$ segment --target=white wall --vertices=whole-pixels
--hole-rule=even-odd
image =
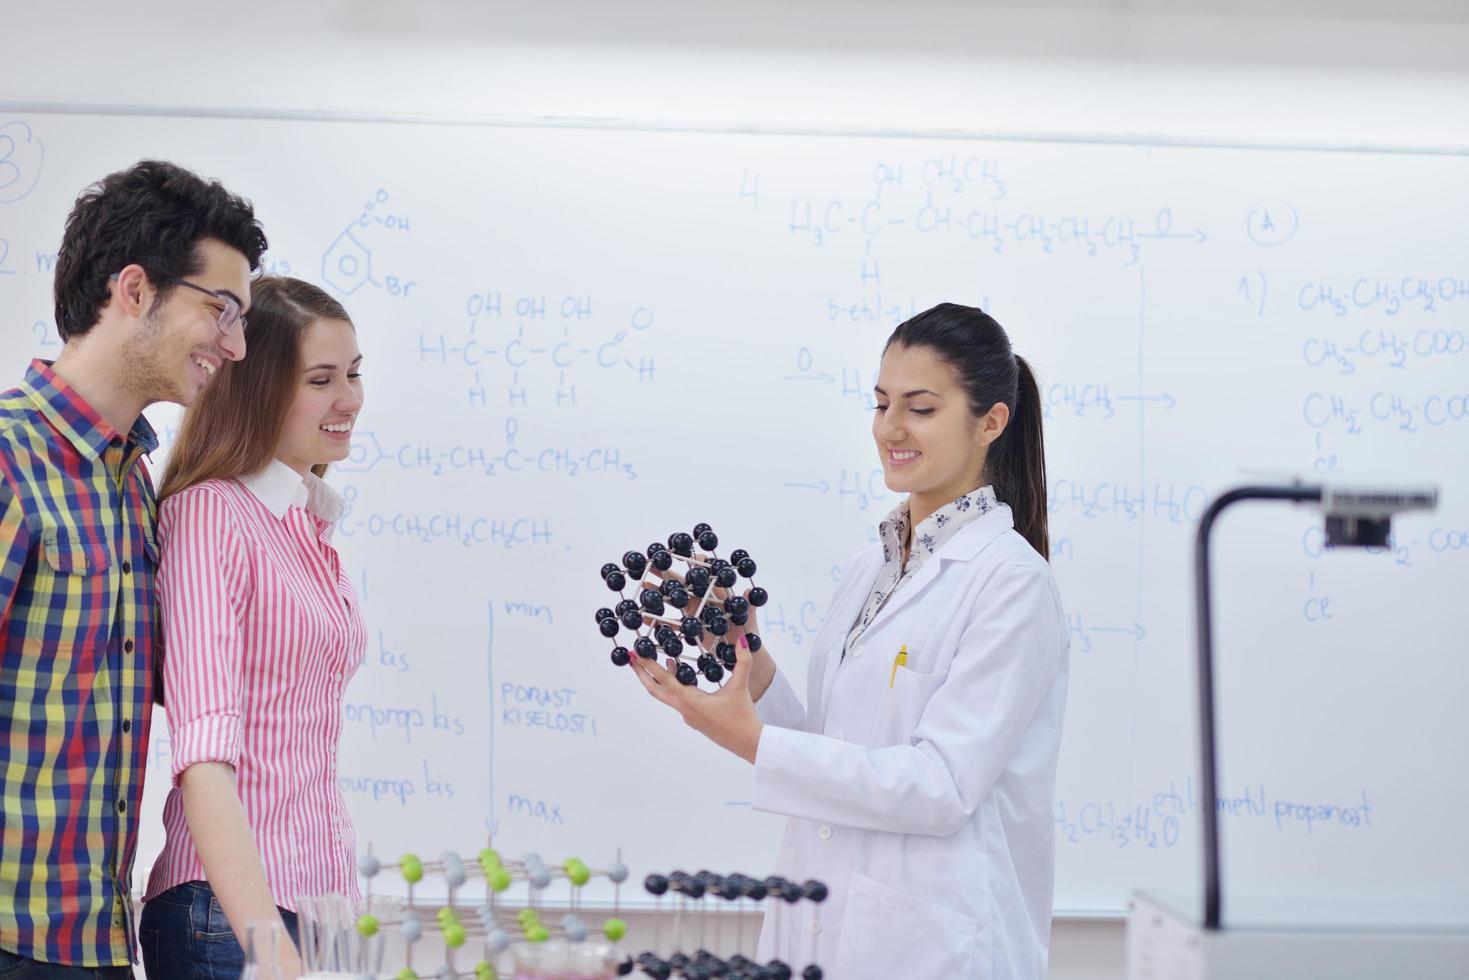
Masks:
[[[1348,146],[1430,146],[1469,150],[1469,5],[1459,0],[1113,0],[1040,0],[1033,2],[793,0],[519,0],[515,2],[336,0],[311,5],[273,0],[234,5],[208,0],[123,4],[0,0],[0,109],[69,106],[436,118],[637,121],[648,125],[922,131]],[[1119,923],[1067,921],[1055,927],[1052,977],[1114,977],[1122,974],[1122,931]]]
[[[1457,0],[1179,0],[1036,0],[1029,2],[790,0],[519,0],[515,2],[340,0],[315,4],[262,0],[246,5],[160,0],[144,5],[2,0],[0,99],[8,102],[250,108],[483,117],[561,117],[813,127],[953,129],[987,132],[1184,136],[1238,140],[1469,145],[1468,6]]]

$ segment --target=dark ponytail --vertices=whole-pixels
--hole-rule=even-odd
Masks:
[[[1047,481],[1045,469],[1041,406],[1037,382],[1029,365],[1021,356],[1014,355],[1017,371],[1017,393],[1006,429],[990,448],[987,463],[987,469],[997,497],[1011,506],[1016,528],[1044,558],[1050,558],[1047,518]]]
[[[1000,437],[989,446],[984,477],[992,485],[998,499],[1010,506],[1017,531],[1044,557],[1048,559],[1047,492],[1040,398],[1037,382],[1026,360],[1013,353],[1008,335],[993,318],[977,309],[945,302],[902,323],[890,337],[884,350],[894,345],[932,349],[956,370],[975,416],[985,415],[995,403],[1004,403],[1010,411],[1009,422]]]

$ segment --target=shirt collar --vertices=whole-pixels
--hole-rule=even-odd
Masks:
[[[263,469],[256,473],[240,478],[240,483],[256,497],[277,520],[282,519],[291,506],[299,506],[329,524],[334,524],[344,512],[345,502],[341,495],[313,474],[302,475],[279,459],[273,459]]]
[[[85,398],[56,374],[51,361],[36,359],[31,362],[21,387],[46,419],[81,452],[92,459],[100,458],[112,442],[122,439],[120,435]],[[157,435],[144,416],[139,415],[128,435],[127,442],[138,447],[145,453],[150,453],[158,447]]]
[[[985,485],[944,505],[922,521],[912,532],[909,564],[916,558],[920,563],[938,550],[963,527],[1000,506],[992,486]],[[879,536],[883,543],[885,557],[901,556],[903,543],[908,537],[907,531],[909,518],[908,499],[906,498],[879,524]]]

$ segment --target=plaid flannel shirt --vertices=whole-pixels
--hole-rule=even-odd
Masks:
[[[42,361],[34,361],[20,387],[0,395],[0,772],[0,947],[24,957],[74,966],[122,966],[136,958],[130,892],[152,704],[157,552],[154,537],[156,499],[142,456],[157,447],[156,435],[142,416],[124,438]]]

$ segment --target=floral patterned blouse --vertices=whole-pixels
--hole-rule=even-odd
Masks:
[[[860,638],[889,598],[911,579],[930,557],[967,524],[998,507],[999,503],[991,486],[985,485],[941,507],[913,529],[912,543],[906,567],[903,563],[903,545],[908,536],[909,509],[906,497],[879,525],[879,535],[883,548],[884,564],[857,621],[847,636],[842,655]]]

